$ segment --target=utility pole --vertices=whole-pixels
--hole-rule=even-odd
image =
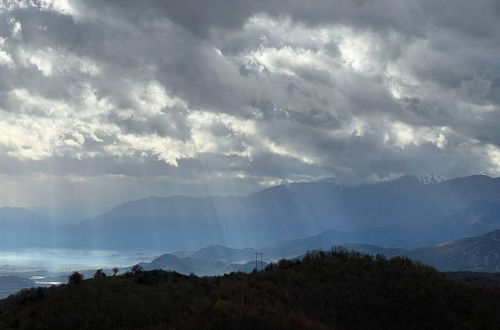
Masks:
[[[257,252],[256,251],[255,268],[258,272],[259,270],[259,266],[258,268],[259,262],[259,256],[260,258],[260,271],[264,270],[263,269],[263,253]]]

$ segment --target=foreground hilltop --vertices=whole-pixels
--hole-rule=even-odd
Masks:
[[[141,271],[114,277],[97,278],[53,288],[27,290],[0,302],[0,328],[20,329],[112,329],[116,328],[139,329],[352,329],[500,329],[500,290],[493,286],[485,286],[453,279],[431,268],[402,257],[397,257],[387,260],[381,257],[374,258],[342,249],[336,249],[331,252],[320,252],[309,254],[302,260],[289,261],[285,260],[270,265],[263,271],[249,274],[233,273],[220,277],[207,277],[185,276],[174,272],[158,271]]]

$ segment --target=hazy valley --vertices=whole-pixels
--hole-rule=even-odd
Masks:
[[[500,270],[500,234],[496,229],[500,228],[500,180],[481,175],[449,180],[408,176],[389,182],[349,187],[338,185],[333,180],[277,186],[245,197],[221,197],[191,198],[185,197],[149,198],[120,205],[109,212],[72,225],[53,223],[29,210],[21,208],[0,208],[0,246],[4,252],[0,253],[0,296],[6,296],[22,287],[43,286],[65,282],[72,271],[77,270],[90,278],[99,267],[109,274],[112,267],[119,267],[121,273],[138,263],[145,269],[174,270],[183,274],[216,275],[238,271],[251,272],[255,267],[256,252],[263,253],[263,266],[283,258],[301,258],[308,250],[328,250],[333,246],[341,246],[372,255],[405,256],[445,271],[496,272]]]

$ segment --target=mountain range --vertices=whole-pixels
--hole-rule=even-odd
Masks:
[[[194,198],[179,196],[164,198],[153,197],[124,204],[102,215],[82,222],[78,228],[79,238],[73,241],[77,244],[118,249],[145,247],[158,250],[198,249],[206,246],[218,244],[241,248],[251,246],[256,247],[276,244],[333,230],[337,233],[339,243],[351,242],[380,245],[387,247],[416,248],[462,237],[476,235],[500,228],[500,180],[484,176],[472,176],[443,181],[439,180],[422,180],[416,177],[406,176],[393,181],[349,187],[338,185],[332,180],[316,182],[287,184],[263,190],[245,197],[216,197]]]
[[[337,245],[336,237],[328,231],[320,235],[288,242],[259,250],[247,248],[243,249],[237,249],[220,246],[211,246],[195,251],[186,251],[163,254],[149,263],[139,264],[146,270],[160,269],[167,270],[173,270],[185,274],[193,273],[200,276],[207,275],[218,275],[235,271],[249,272],[256,267],[255,258],[257,253],[263,253],[264,267],[270,262],[275,262],[281,259],[291,259],[302,258],[308,251],[319,250],[328,250]],[[407,250],[395,248],[386,248],[374,245],[346,243],[340,245],[347,249],[371,255],[382,255],[389,259],[395,256],[405,256],[444,271],[500,272],[500,229],[483,235],[456,240],[435,245]],[[258,261],[257,267],[261,266]]]
[[[273,246],[296,239],[318,235],[315,239],[320,240],[327,234],[329,244],[354,243],[378,245],[383,247],[411,249],[469,236],[479,235],[500,228],[500,179],[481,175],[445,180],[435,177],[423,177],[405,176],[391,181],[353,186],[338,185],[334,180],[286,184],[266,189],[247,196],[210,197],[198,198],[182,196],[152,197],[123,204],[106,213],[85,220],[77,225],[57,226],[24,209],[0,209],[0,230],[3,234],[0,247],[25,245],[119,250],[128,251],[161,251],[194,250],[213,245],[221,245],[239,248]],[[13,222],[31,224],[12,227]]]
[[[480,236],[466,238],[440,244],[430,247],[423,247],[414,249],[405,254],[411,258],[433,266],[443,271],[455,271],[459,270],[463,271],[486,272],[500,272],[500,229]]]

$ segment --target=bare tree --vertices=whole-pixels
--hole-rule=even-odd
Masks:
[[[131,269],[131,272],[134,274],[138,274],[142,272],[143,272],[143,270],[142,266],[141,266],[137,264],[138,265],[134,265]]]

